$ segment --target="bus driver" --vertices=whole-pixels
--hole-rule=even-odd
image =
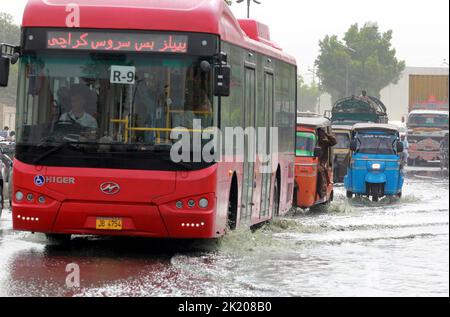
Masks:
[[[85,128],[98,129],[98,124],[95,118],[91,115],[85,112],[85,109],[88,101],[87,98],[89,92],[87,87],[80,85],[76,85],[71,88],[69,95],[69,99],[71,106],[71,111],[62,114],[59,120],[65,122],[71,122],[76,123]]]

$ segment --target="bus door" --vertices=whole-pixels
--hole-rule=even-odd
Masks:
[[[269,156],[269,161],[261,163],[262,173],[261,191],[260,212],[260,218],[267,217],[270,212],[270,194],[272,175],[272,151],[270,139],[271,128],[273,125],[274,85],[274,81],[273,74],[269,73],[265,73],[264,78],[264,118],[263,118],[266,129],[266,151]],[[262,141],[258,137],[258,141],[261,142]]]
[[[249,150],[252,145],[251,140],[245,136],[243,180],[242,206],[241,219],[250,220],[252,213],[252,209],[254,205],[253,198],[255,183],[255,167],[256,151]],[[245,82],[244,123],[244,129],[251,127],[255,127],[255,116],[256,94],[256,78],[255,69],[249,68],[245,68]]]

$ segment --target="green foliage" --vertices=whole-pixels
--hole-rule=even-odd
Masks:
[[[0,12],[0,43],[5,43],[15,45],[19,45],[20,41],[20,30],[19,26],[15,25],[13,21],[13,17],[9,14],[3,13]],[[11,65],[9,81],[9,86],[5,88],[0,88],[0,102],[11,106],[15,106],[16,102],[17,83],[18,75],[18,64],[14,65]]]
[[[321,79],[323,89],[331,95],[334,101],[338,99],[346,96],[346,86],[347,70],[348,68],[349,88],[349,95],[360,95],[362,90],[366,90],[370,95],[379,97],[381,90],[392,83],[397,83],[403,70],[405,69],[405,61],[399,61],[396,57],[396,51],[392,46],[391,42],[393,33],[391,29],[381,35],[378,25],[373,23],[367,23],[361,28],[356,24],[352,25],[343,38],[344,44],[341,43],[336,35],[330,36],[327,35],[323,40],[319,42],[320,48],[320,53],[315,63],[319,69],[318,74]]]
[[[298,111],[305,112],[307,111],[316,112],[317,110],[318,99],[321,94],[321,92],[319,88],[316,84],[308,85],[304,83],[304,79],[300,76],[298,76],[297,85],[297,89]]]
[[[14,24],[12,15],[5,13],[0,12],[0,43],[6,43],[14,45],[19,45],[20,39],[20,28],[16,25]]]

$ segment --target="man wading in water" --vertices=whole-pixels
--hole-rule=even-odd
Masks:
[[[327,188],[331,181],[328,171],[329,159],[330,148],[337,145],[337,140],[335,136],[331,134],[327,134],[325,130],[319,127],[318,132],[319,141],[318,139],[318,146],[323,150],[319,158],[318,177],[318,193],[321,200],[327,195]]]

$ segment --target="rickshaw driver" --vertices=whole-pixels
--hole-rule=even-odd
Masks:
[[[328,169],[330,148],[338,144],[336,137],[332,134],[328,134],[324,129],[320,128],[319,127],[318,132],[319,141],[318,139],[318,146],[323,150],[319,158],[318,175],[318,194],[321,199],[327,195],[327,188],[331,181],[330,177],[328,173]]]

